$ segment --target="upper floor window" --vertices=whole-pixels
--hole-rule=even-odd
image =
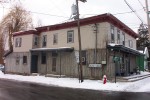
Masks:
[[[126,33],[122,32],[122,43],[125,47],[125,34]]]
[[[36,35],[34,38],[34,46],[37,46],[38,44],[38,37]]]
[[[111,26],[111,43],[115,43],[115,37],[114,30],[114,26]]]
[[[58,42],[58,34],[54,34],[53,37],[53,44],[57,44]]]
[[[130,47],[132,48],[133,46],[133,41],[132,40],[128,40],[129,46]]]
[[[73,43],[74,41],[74,31],[72,30],[70,31],[68,31],[67,34],[67,43]]]
[[[120,30],[117,30],[117,43],[120,44]]]
[[[15,43],[15,47],[21,47],[22,38],[16,38]]]
[[[42,43],[42,47],[46,47],[47,41],[47,35],[43,35],[42,41],[43,39]]]

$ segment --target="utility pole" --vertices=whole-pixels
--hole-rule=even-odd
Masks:
[[[147,21],[148,27],[149,39],[150,41],[150,23],[149,12],[150,14],[148,7],[148,2],[149,1],[145,0],[146,5],[146,9]]]
[[[80,74],[79,72],[80,76],[79,74],[81,82],[82,84],[83,80],[83,76],[82,63],[82,54],[81,49],[82,51],[81,40],[80,28],[80,24],[79,11],[78,0],[77,0],[76,0],[77,12],[77,17],[76,15],[77,19],[78,32],[78,36],[79,48],[79,66],[80,72],[79,70]],[[83,2],[86,2],[86,0],[79,0],[79,1]]]

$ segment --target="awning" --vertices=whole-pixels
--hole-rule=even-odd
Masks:
[[[37,48],[29,50],[32,52],[37,51],[60,51],[71,52],[75,49],[72,47],[61,47],[57,48]]]
[[[109,49],[113,49],[115,51],[120,51],[132,54],[142,56],[144,56],[144,54],[139,52],[139,51],[133,49],[128,47],[126,47],[123,45],[107,45],[108,50]]]

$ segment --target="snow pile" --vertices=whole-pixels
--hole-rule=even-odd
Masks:
[[[150,92],[150,86],[149,81],[150,83],[150,78],[147,78],[139,81],[133,82],[120,82],[114,83],[108,82],[105,84],[104,85],[102,80],[84,80],[84,82],[83,83],[79,83],[79,80],[76,78],[56,78],[41,76],[25,76],[19,75],[3,74],[0,70],[0,78],[11,79],[21,81],[32,82],[42,84],[49,85],[53,85],[62,87],[77,88],[87,89],[98,90],[105,90],[118,91],[122,91],[139,92]],[[147,73],[143,73],[141,74],[145,74]]]

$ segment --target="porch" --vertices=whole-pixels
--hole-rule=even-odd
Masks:
[[[140,56],[144,56],[144,54],[139,52],[138,51],[131,48],[126,47],[123,45],[107,45],[108,53],[109,63],[110,61],[109,67],[113,68],[112,69],[111,71],[113,72],[111,72],[112,76],[111,74],[112,77],[117,76],[129,76],[134,74],[138,72],[140,66],[138,66],[137,59]]]
[[[74,53],[73,54],[74,48],[70,47],[61,47],[59,48],[41,48],[33,49],[29,50],[31,51],[31,73],[37,73],[45,75],[51,75],[49,74],[57,75],[61,76],[65,74],[66,75],[72,75],[70,74],[74,73],[69,70],[74,67],[75,69],[76,64],[72,60],[74,56],[72,56]],[[73,66],[70,66],[71,65]]]

